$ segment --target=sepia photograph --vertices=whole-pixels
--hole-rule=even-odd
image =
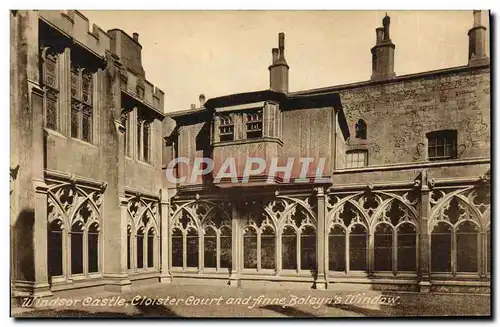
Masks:
[[[10,316],[14,318],[252,318],[491,317],[492,253],[491,221],[492,93],[490,44],[492,12],[484,10],[32,10],[9,10],[10,130]]]

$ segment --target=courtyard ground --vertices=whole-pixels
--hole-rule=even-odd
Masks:
[[[12,308],[12,316],[17,318],[26,317],[186,317],[334,317],[435,316],[490,316],[490,295],[449,294],[392,293],[375,291],[353,292],[333,292],[328,290],[271,288],[237,288],[206,285],[167,285],[163,284],[138,288],[127,294],[106,293],[94,294],[89,296],[69,297],[55,296],[43,302],[38,302],[39,308],[18,307]]]

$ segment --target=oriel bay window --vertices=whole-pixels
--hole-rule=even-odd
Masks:
[[[77,138],[89,143],[92,143],[93,139],[93,108],[92,101],[93,79],[93,74],[85,69],[72,66],[71,71],[71,135],[73,138]]]

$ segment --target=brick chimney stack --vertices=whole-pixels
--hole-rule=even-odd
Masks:
[[[272,48],[272,64],[269,68],[270,74],[270,89],[277,92],[288,93],[288,77],[289,67],[285,59],[285,33],[279,33],[279,37],[278,48]]]
[[[376,45],[371,49],[372,57],[372,73],[371,80],[384,80],[396,77],[394,70],[394,57],[395,47],[390,38],[389,27],[390,29],[390,17],[386,14],[382,22],[384,27],[378,27],[376,30]]]
[[[473,10],[473,14],[474,20],[473,27],[468,31],[469,41],[469,65],[471,66],[489,64],[489,59],[486,54],[485,44],[486,38],[486,27],[482,25],[481,18],[481,10]]]

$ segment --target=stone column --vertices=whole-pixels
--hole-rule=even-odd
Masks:
[[[327,234],[326,229],[326,196],[324,193],[324,187],[319,187],[316,189],[317,193],[316,195],[317,199],[317,232],[316,230],[317,242],[316,249],[317,255],[316,259],[317,263],[317,275],[315,283],[315,289],[326,289],[327,285],[325,266],[326,243],[325,240]]]
[[[124,159],[124,127],[121,123],[121,93],[118,75],[121,64],[115,55],[108,53],[106,55],[107,64],[104,74],[104,85],[101,96],[103,104],[100,117],[102,123],[100,132],[102,142],[99,148],[101,155],[108,159],[102,165],[102,170],[107,182],[106,190],[103,195],[103,218],[102,228],[103,250],[105,259],[103,263],[103,277],[108,283],[105,289],[118,292],[126,292],[131,290],[131,282],[128,275],[127,264],[127,232],[128,214],[126,210]]]
[[[37,86],[31,86],[31,105],[33,117],[32,119],[33,123],[32,147],[31,151],[32,155],[31,169],[33,174],[34,200],[33,250],[34,260],[33,259],[35,273],[34,275],[33,296],[46,296],[51,295],[49,288],[48,276],[47,250],[48,246],[47,239],[48,235],[47,210],[47,194],[48,188],[44,180],[44,145],[43,110],[43,93]]]
[[[231,207],[232,229],[232,264],[230,276],[229,281],[229,286],[239,286],[239,282],[241,270],[241,261],[242,245],[240,225],[238,218],[238,207],[237,202],[233,202]]]
[[[420,222],[419,255],[419,284],[420,292],[430,292],[431,283],[430,282],[430,237],[428,229],[428,220],[430,217],[430,190],[428,182],[428,174],[427,170],[422,170],[419,181],[417,178],[415,185],[420,187]]]
[[[168,192],[166,189],[162,189],[160,196],[161,206],[161,220],[160,224],[161,232],[160,231],[161,248],[160,281],[162,283],[169,283],[172,281],[172,277],[170,274],[169,262],[170,252],[169,239],[170,241],[170,209],[168,196]]]
[[[48,231],[47,226],[47,192],[48,188],[44,181],[39,179],[34,179],[33,182],[35,190],[34,206],[35,216],[33,230],[33,250],[34,280],[32,294],[35,297],[52,296],[49,285],[48,278],[47,247],[48,249],[47,235]]]

